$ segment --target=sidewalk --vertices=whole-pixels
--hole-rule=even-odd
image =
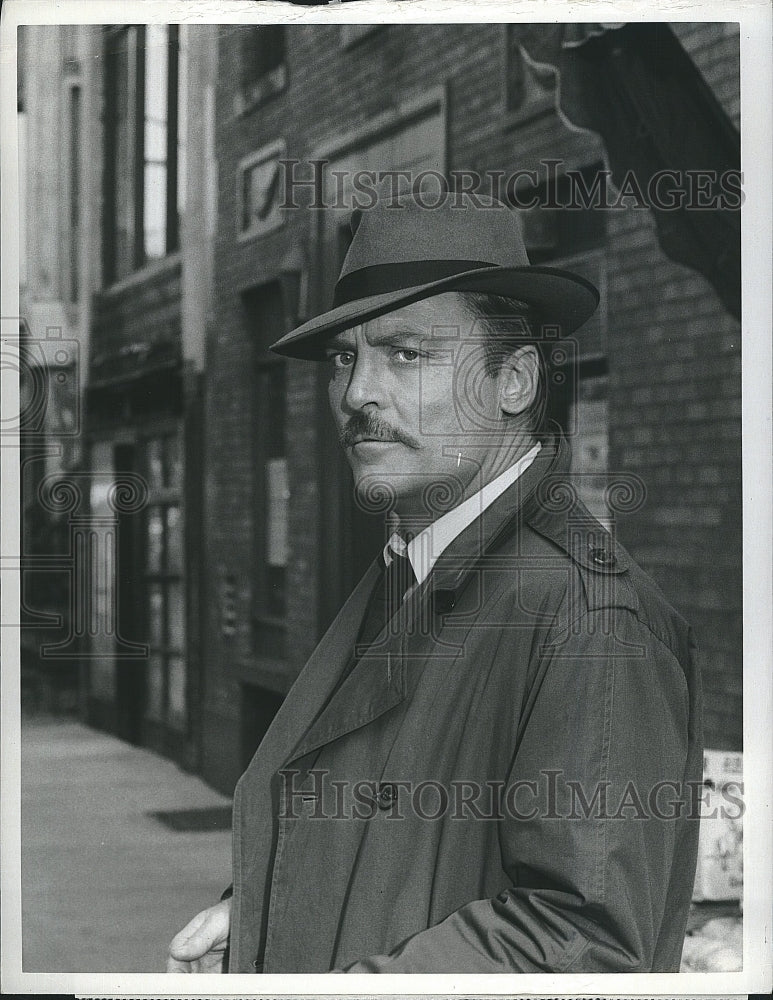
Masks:
[[[24,972],[163,972],[167,947],[174,934],[198,911],[217,901],[230,879],[230,832],[175,832],[148,812],[226,806],[230,801],[168,760],[72,721],[31,718],[22,724],[22,851],[23,956]]]

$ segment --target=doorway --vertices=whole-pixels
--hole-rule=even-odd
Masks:
[[[267,688],[243,682],[241,700],[240,741],[241,762],[242,770],[246,769],[267,731],[283,700],[283,696]]]

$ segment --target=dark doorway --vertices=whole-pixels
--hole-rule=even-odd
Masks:
[[[351,591],[384,545],[386,540],[385,519],[384,513],[368,513],[356,498],[351,482],[352,478],[350,469],[347,464],[343,482],[348,486],[344,508],[345,535],[348,544],[347,563],[351,568],[349,578],[346,583],[347,592]]]
[[[260,686],[244,683],[242,687],[241,708],[241,758],[242,770],[247,767],[270,725],[283,700],[283,695]]]
[[[122,515],[118,518],[117,537],[116,593],[117,597],[117,627],[121,638],[136,642],[141,637],[140,593],[136,517]],[[123,659],[118,655],[116,663],[116,692],[117,736],[134,744],[142,744],[142,722],[144,709],[146,661],[135,658]],[[135,446],[130,443],[115,446],[114,457],[116,475],[136,472]]]

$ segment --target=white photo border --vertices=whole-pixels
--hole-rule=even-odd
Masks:
[[[769,991],[771,986],[772,850],[771,684],[773,677],[773,605],[771,417],[771,233],[773,229],[770,96],[773,91],[770,40],[773,20],[768,0],[750,0],[736,4],[646,0],[640,3],[492,0],[369,0],[312,7],[279,2],[152,0],[125,0],[120,5],[96,0],[8,0],[3,4],[0,43],[0,101],[3,259],[1,294],[2,337],[11,337],[18,312],[19,260],[8,248],[19,244],[16,108],[16,26],[27,23],[106,23],[139,22],[325,24],[526,21],[735,21],[740,23],[742,158],[745,203],[742,210],[743,294],[742,336],[744,668],[744,770],[746,809],[744,823],[744,972],[735,973],[698,973],[583,975],[526,974],[421,976],[383,974],[376,984],[369,975],[329,975],[196,976],[157,974],[66,974],[24,973],[21,968],[20,797],[20,701],[18,628],[0,627],[2,659],[2,985],[4,992],[131,996],[181,996],[304,995],[471,995],[727,995]],[[0,550],[6,559],[21,551],[18,494],[18,447],[7,437],[0,452],[3,489],[0,522]],[[18,621],[19,574],[3,573],[2,623]],[[13,372],[2,371],[3,412],[18,412],[18,385]]]

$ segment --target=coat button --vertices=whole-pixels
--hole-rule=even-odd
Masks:
[[[592,562],[597,565],[610,567],[616,565],[616,558],[612,550],[602,546],[594,546],[592,544],[589,548],[589,555]]]
[[[434,610],[436,614],[444,615],[449,613],[454,609],[456,601],[456,596],[453,590],[442,590],[440,589],[434,592]]]
[[[378,807],[383,810],[388,808],[397,800],[397,786],[391,783],[383,783],[379,788],[376,798]]]

